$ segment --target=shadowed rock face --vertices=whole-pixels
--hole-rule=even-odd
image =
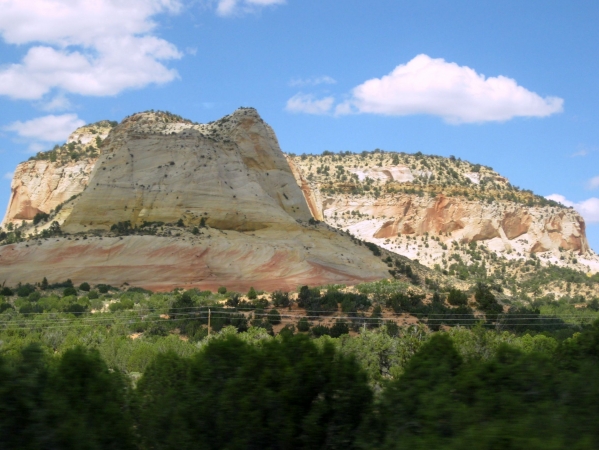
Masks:
[[[108,283],[114,285],[125,283],[158,290],[168,290],[178,286],[214,289],[222,285],[232,289],[246,290],[251,286],[261,289],[292,289],[304,284],[315,285],[334,283],[352,284],[388,277],[387,267],[364,246],[355,244],[348,236],[323,224],[309,224],[312,214],[271,129],[253,109],[242,109],[212,124],[195,124],[158,113],[142,113],[131,116],[112,131],[102,146],[102,153],[91,174],[88,186],[77,199],[67,205],[56,218],[64,231],[80,235],[4,246],[0,247],[0,280],[11,284],[71,278],[75,282]],[[109,230],[114,223],[129,221],[134,227],[149,222],[175,223],[182,218],[187,229],[169,229],[166,236],[82,237],[91,230]],[[191,235],[188,228],[205,222],[209,226],[198,236]]]

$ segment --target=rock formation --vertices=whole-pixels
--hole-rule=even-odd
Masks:
[[[32,240],[0,247],[0,279],[10,284],[69,278],[76,282],[120,284],[127,283],[154,289],[171,289],[178,286],[208,288],[224,285],[232,289],[292,289],[303,284],[318,285],[334,283],[350,284],[389,277],[388,267],[367,248],[323,223],[315,223],[309,208],[271,129],[253,109],[245,108],[211,124],[196,124],[165,113],[140,113],[125,119],[103,142],[100,155],[83,193],[50,219],[58,222],[67,236]],[[110,233],[113,226],[125,228],[125,233]]]
[[[98,157],[99,146],[110,131],[112,126],[108,121],[103,121],[79,128],[69,136],[66,144],[47,152],[41,152],[30,160],[19,164],[15,170],[11,186],[11,195],[5,216],[2,222],[3,227],[9,223],[20,224],[23,220],[28,221],[32,220],[38,212],[49,213],[59,205],[65,202],[72,197],[81,193],[88,184],[90,175]]]
[[[356,236],[408,257],[417,259],[430,267],[448,265],[446,246],[455,242],[461,244],[478,243],[507,258],[541,255],[549,261],[567,266],[575,258],[581,269],[595,271],[599,270],[599,259],[589,247],[586,237],[584,220],[576,211],[514,187],[506,179],[489,168],[459,160],[432,156],[397,154],[378,151],[359,155],[346,153],[288,157],[297,183],[301,188],[314,215],[323,218],[329,225],[348,231]],[[434,238],[426,247],[414,245],[416,238],[427,236]]]

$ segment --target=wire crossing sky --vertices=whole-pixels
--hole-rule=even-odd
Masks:
[[[454,156],[492,167],[515,184],[573,207],[585,217],[590,245],[599,251],[599,62],[599,3],[592,1],[549,2],[535,1],[474,2],[465,0],[412,2],[397,0],[155,0],[0,0],[0,209],[8,204],[11,176],[17,164],[37,152],[61,144],[76,127],[103,119],[118,120],[135,112],[151,109],[167,110],[198,122],[214,121],[241,106],[253,106],[276,131],[283,151],[297,153],[381,150]]]

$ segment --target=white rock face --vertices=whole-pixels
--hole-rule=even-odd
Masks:
[[[389,165],[390,156],[376,153],[366,157],[360,155],[332,156],[289,157],[290,162],[295,168],[294,172],[315,216],[322,217],[330,225],[349,232],[355,236],[412,259],[417,259],[429,267],[449,265],[448,257],[454,250],[447,248],[453,243],[476,243],[484,245],[501,257],[510,258],[528,258],[531,254],[542,255],[543,261],[591,272],[599,270],[599,257],[590,249],[586,236],[586,227],[583,219],[575,210],[557,206],[532,206],[502,198],[516,195],[505,178],[482,165],[474,172],[470,163],[435,157],[404,156],[412,167],[423,164],[415,170],[403,164]],[[475,198],[488,191],[495,196],[494,200]],[[435,237],[424,246],[421,239],[426,236]],[[433,192],[443,192],[432,194],[425,191],[429,186]],[[439,189],[434,183],[442,183]]]
[[[49,212],[73,196],[81,193],[88,183],[91,172],[97,159],[85,159],[87,160],[76,161],[63,166],[47,161],[30,161],[19,164],[15,171],[11,185],[11,195],[6,213],[2,225],[4,226],[10,223],[19,223],[33,219],[38,212]]]

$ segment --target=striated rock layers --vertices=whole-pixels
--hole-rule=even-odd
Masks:
[[[512,187],[506,179],[487,167],[435,156],[375,153],[364,155],[352,154],[288,157],[295,176],[315,217],[321,217],[330,225],[348,231],[357,236],[409,257],[417,256],[426,264],[433,265],[439,262],[434,258],[425,259],[424,250],[416,256],[409,248],[409,238],[431,235],[443,243],[457,242],[462,243],[481,242],[494,251],[521,254],[551,252],[557,255],[564,250],[596,260],[586,238],[584,219],[575,211],[534,197],[530,191],[520,191]],[[521,197],[529,199],[522,202]]]
[[[113,130],[102,145],[102,153],[93,170],[87,187],[73,203],[72,209],[60,216],[61,227],[70,236],[0,247],[0,280],[9,284],[70,278],[75,282],[107,283],[117,285],[124,283],[161,290],[178,286],[187,287],[213,288],[224,285],[232,289],[246,289],[252,286],[262,289],[291,289],[303,284],[354,283],[388,277],[387,267],[364,246],[356,244],[346,235],[323,224],[311,223],[312,214],[270,127],[265,124],[254,109],[243,108],[216,122],[209,124],[196,124],[159,113],[142,113],[131,116]],[[114,224],[129,222],[134,227],[163,222],[157,236],[109,236],[107,232]],[[198,226],[201,231],[196,236],[189,231]]]
[[[325,199],[323,206],[324,210],[323,214],[331,221],[335,213],[342,214],[346,211],[356,210],[375,219],[369,221],[367,226],[358,227],[360,236],[378,239],[388,239],[403,235],[421,236],[426,233],[439,237],[443,241],[456,240],[460,242],[488,241],[509,251],[512,247],[511,242],[516,239],[528,241],[527,251],[531,253],[545,252],[560,248],[582,254],[588,252],[589,248],[585,232],[585,223],[581,216],[573,210],[560,208],[553,212],[547,207],[527,207],[507,202],[499,202],[491,204],[440,195],[433,197],[424,197],[402,194],[394,197],[374,200],[331,198]]]

